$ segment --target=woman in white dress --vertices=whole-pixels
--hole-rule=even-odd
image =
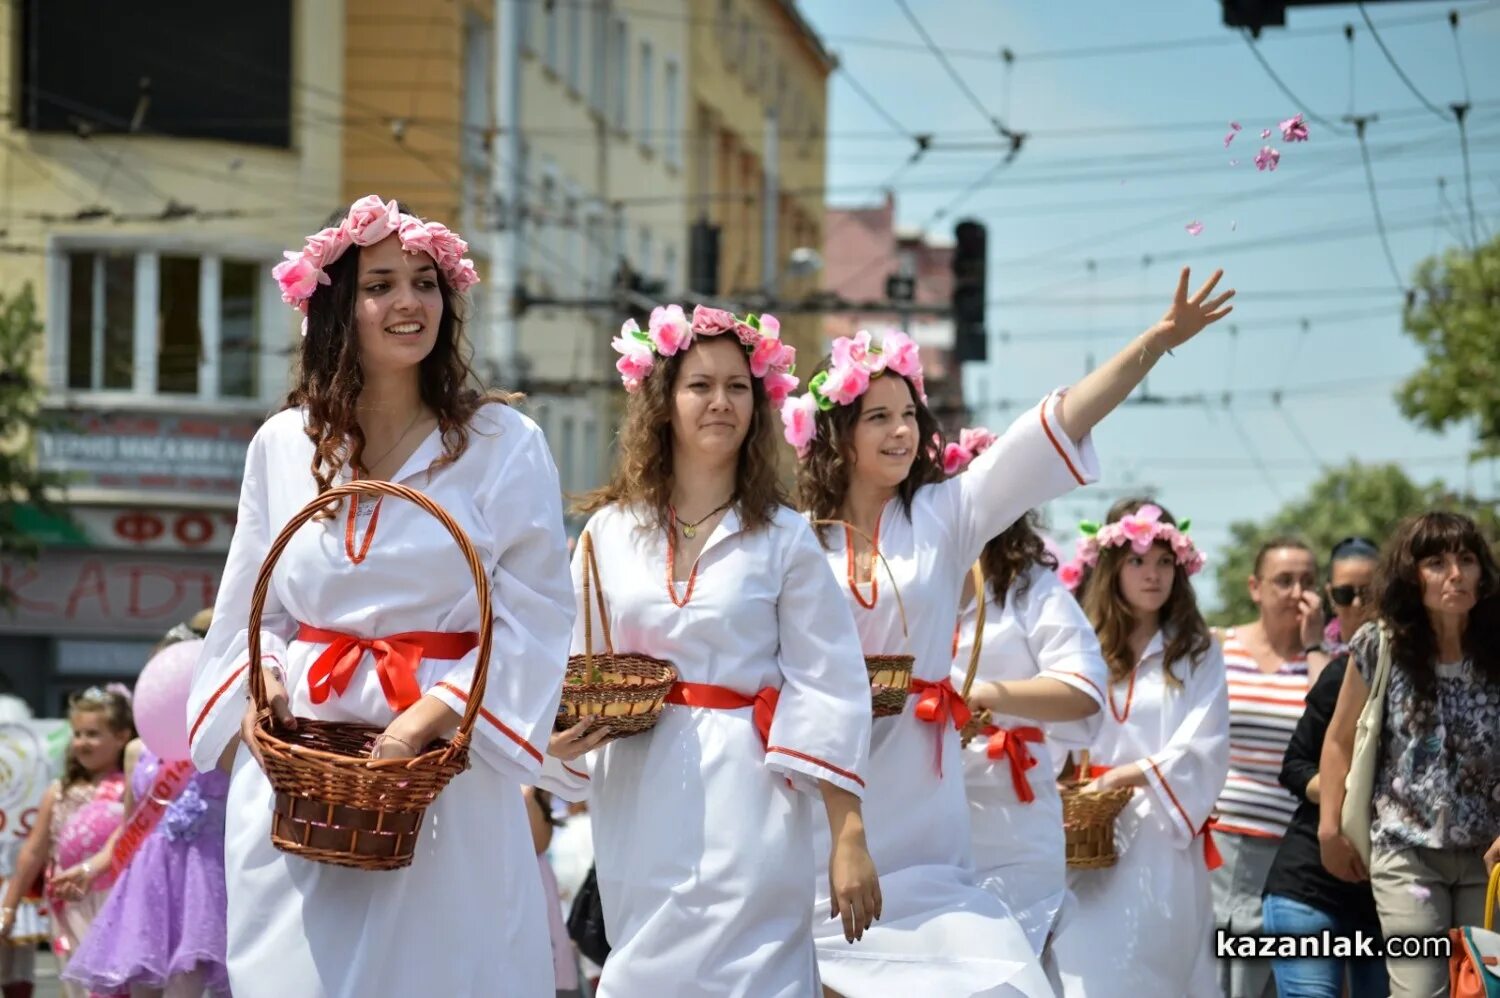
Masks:
[[[574,614],[557,475],[540,430],[511,407],[473,391],[464,356],[459,295],[475,280],[464,242],[447,230],[370,195],[275,270],[284,298],[306,314],[298,381],[287,408],[263,424],[249,446],[235,533],[188,705],[193,761],[204,771],[222,761],[233,768],[227,807],[228,966],[233,992],[242,998],[387,994],[495,994],[552,998],[554,985],[545,907],[521,786],[534,782],[556,710]],[[271,541],[289,519],[324,489],[355,477],[396,481],[422,491],[446,509],[469,534],[491,579],[492,606],[477,607],[471,572],[448,532],[425,511],[399,500],[346,502],[300,528],[276,565],[261,625],[261,661],[276,718],[294,728],[297,717],[385,726],[374,752],[384,758],[410,757],[455,730],[473,678],[481,613],[493,620],[490,674],[467,771],[454,778],[428,810],[411,866],[394,872],[370,872],[315,863],[274,849],[269,836],[273,793],[256,756],[241,743],[246,709],[247,627],[252,588]]]
[[[1025,932],[1034,952],[1040,957],[1067,896],[1062,806],[1054,776],[1070,748],[1086,748],[1099,729],[1108,674],[1093,628],[1070,592],[1054,574],[1058,562],[1046,549],[1032,511],[987,543],[979,560],[985,580],[985,616],[979,657],[969,701],[972,710],[989,709],[992,717],[971,742],[963,759],[975,867],[980,884],[1007,904]],[[953,664],[952,683],[961,688],[972,656],[979,615],[971,581],[965,585]],[[960,471],[995,439],[984,430],[967,430],[945,450],[945,470]]]
[[[1185,268],[1172,304],[1162,319],[1066,393],[1055,392],[1017,419],[966,473],[945,481],[934,445],[937,423],[925,404],[917,346],[902,333],[889,332],[877,350],[866,333],[834,342],[833,356],[809,382],[809,392],[782,407],[787,438],[803,457],[799,477],[801,504],[811,518],[844,520],[854,529],[822,528],[827,565],[851,602],[866,653],[910,652],[915,658],[911,698],[902,715],[877,721],[872,732],[866,811],[872,857],[881,873],[885,915],[858,947],[843,946],[837,924],[825,918],[814,924],[824,985],[849,998],[885,995],[1049,994],[1035,954],[1005,904],[975,884],[958,733],[969,712],[951,685],[952,628],[958,614],[964,572],[988,542],[1033,507],[1095,478],[1097,467],[1088,431],[1124,399],[1161,357],[1228,313],[1229,292],[1211,298],[1219,273],[1189,298]],[[905,638],[897,602],[888,592],[893,580],[903,599],[911,636]]]
[[[1207,825],[1228,770],[1228,703],[1223,656],[1199,612],[1189,577],[1201,568],[1202,556],[1168,513],[1149,501],[1134,499],[1115,504],[1104,527],[1082,545],[1083,605],[1095,628],[1110,669],[1109,710],[1091,753],[1095,777],[1088,789],[1137,788],[1115,824],[1117,863],[1109,868],[1068,871],[1076,905],[1063,918],[1051,943],[1063,998],[1140,998],[1149,994],[1209,998],[1218,994],[1212,939],[1214,920],[1208,872],[1216,857]]]
[[[822,554],[809,526],[783,503],[776,468],[775,403],[796,383],[788,374],[794,355],[771,316],[738,318],[700,305],[689,320],[677,306],[656,309],[646,332],[629,322],[616,344],[630,396],[613,480],[584,501],[616,651],[647,654],[674,663],[680,678],[652,731],[608,742],[577,763],[601,735],[579,736],[583,725],[554,738],[549,788],[570,799],[589,794],[599,887],[611,950],[598,992],[608,998],[684,995],[744,998],[806,998],[819,990],[812,936],[812,879],[821,859],[833,892],[828,909],[852,943],[880,913],[880,891],[864,840],[860,806],[870,727],[870,695],[852,615],[822,564]],[[814,856],[814,826],[826,829],[822,857]],[[581,614],[573,648],[583,651]],[[581,546],[573,571],[581,589]],[[814,813],[819,796],[827,819]]]

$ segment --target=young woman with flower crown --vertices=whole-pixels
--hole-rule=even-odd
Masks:
[[[1143,498],[1116,502],[1102,528],[1088,526],[1068,576],[1081,582],[1081,602],[1098,635],[1110,671],[1109,712],[1090,750],[1094,779],[1087,789],[1137,788],[1114,825],[1119,859],[1112,867],[1069,871],[1069,885],[1078,904],[1063,918],[1051,945],[1063,998],[1139,998],[1149,995],[1213,998],[1219,993],[1212,947],[1213,908],[1208,871],[1218,862],[1207,825],[1228,770],[1228,702],[1223,655],[1197,608],[1190,578],[1204,562],[1185,530],[1161,507]]]
[[[811,519],[843,519],[852,529],[822,529],[826,562],[855,608],[863,649],[871,654],[910,651],[915,657],[911,702],[901,716],[880,720],[873,727],[866,807],[872,855],[881,872],[885,914],[859,947],[843,947],[827,920],[815,925],[821,973],[828,988],[850,997],[917,994],[1050,994],[1032,948],[1004,904],[975,884],[957,731],[971,714],[950,683],[953,622],[957,617],[964,572],[987,544],[1031,508],[1094,478],[1096,465],[1088,435],[1092,427],[1120,403],[1163,355],[1227,314],[1232,290],[1211,298],[1221,271],[1190,297],[1184,268],[1173,302],[1161,320],[1067,392],[1055,392],[1017,420],[963,475],[944,481],[939,456],[929,445],[938,428],[925,402],[917,346],[901,333],[889,333],[877,349],[867,334],[840,339],[803,396],[782,406],[787,439],[799,449],[801,502]],[[903,599],[911,637],[905,637],[897,601],[885,592],[894,583]],[[871,545],[884,556],[896,578],[888,578]]]
[[[475,391],[465,357],[460,296],[476,279],[460,237],[373,195],[358,201],[274,270],[286,300],[305,315],[299,375],[286,409],[263,424],[249,446],[235,532],[189,700],[190,754],[200,770],[233,765],[226,807],[227,961],[231,989],[238,998],[386,994],[554,996],[554,982],[542,888],[521,787],[535,782],[558,704],[573,616],[558,478],[541,431],[504,401]],[[300,717],[384,726],[372,749],[377,758],[412,758],[433,740],[453,734],[470,693],[482,614],[492,619],[490,673],[466,771],[453,779],[428,809],[411,866],[381,873],[320,864],[276,850],[270,839],[273,794],[253,745],[241,744],[242,724],[254,723],[245,694],[247,668],[262,668],[277,722],[294,730]],[[252,591],[269,546],[287,520],[330,486],[356,477],[396,481],[420,490],[447,510],[472,540],[493,588],[490,608],[477,606],[471,572],[446,529],[426,512],[400,500],[345,501],[299,528],[276,565],[260,626],[261,661],[247,662],[247,627]]]
[[[1108,673],[1092,626],[1067,587],[1053,573],[1058,565],[1037,529],[1037,514],[1031,511],[987,543],[979,559],[985,581],[983,626],[969,708],[992,712],[963,755],[974,861],[979,883],[1010,907],[1037,956],[1041,956],[1067,896],[1062,804],[1054,777],[1069,748],[1087,748],[1100,726]],[[972,582],[965,583],[954,651],[952,683],[961,688],[974,650],[980,608]],[[958,475],[997,439],[984,428],[967,428],[943,452],[944,472]]]
[[[576,761],[608,735],[607,727],[582,737],[583,724],[554,738],[546,787],[571,800],[589,794],[598,881],[610,944],[599,993],[610,998],[652,998],[664,994],[806,998],[819,990],[812,935],[812,878],[821,860],[833,895],[826,909],[852,943],[881,912],[880,888],[866,848],[860,810],[870,725],[870,695],[855,626],[808,525],[783,503],[776,469],[776,406],[797,383],[790,371],[794,357],[771,315],[743,319],[699,305],[689,320],[677,305],[654,310],[647,332],[629,322],[614,343],[629,396],[614,478],[584,501],[616,651],[641,653],[672,662],[680,679],[651,732],[604,743],[583,767]],[[814,826],[825,828],[822,857],[814,857]],[[584,618],[579,618],[573,647],[582,652]],[[582,588],[582,553],[574,559],[575,584]],[[820,795],[827,821],[813,814]]]

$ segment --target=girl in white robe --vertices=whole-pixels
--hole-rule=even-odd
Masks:
[[[812,933],[813,870],[831,860],[835,912],[852,942],[879,911],[879,894],[859,823],[870,722],[870,696],[852,616],[822,564],[822,554],[806,522],[776,501],[774,411],[735,338],[719,335],[730,320],[701,306],[693,315],[689,345],[657,359],[629,403],[616,479],[588,503],[595,509],[585,528],[595,548],[614,648],[668,660],[680,677],[653,730],[607,743],[580,759],[593,737],[557,736],[547,770],[548,788],[571,800],[588,794],[600,893],[610,945],[598,993],[606,998],[652,998],[668,995],[804,998],[820,993]],[[636,469],[658,467],[659,447],[671,447],[671,481],[632,477]],[[657,509],[641,481],[660,483],[667,508]],[[654,341],[667,342],[659,324],[675,320],[661,309],[651,328]],[[603,650],[597,607],[592,604],[594,650]],[[575,626],[574,652],[584,652],[583,614]],[[582,544],[574,558],[575,585],[582,591]],[[814,827],[838,832],[815,841]],[[671,421],[670,442],[663,441],[662,422]],[[820,794],[829,818],[817,815]]]
[[[1159,517],[1128,536],[1106,527],[1098,536],[1118,538],[1092,550],[1098,566],[1087,570],[1082,602],[1098,632],[1112,671],[1107,717],[1092,746],[1093,788],[1135,787],[1114,828],[1118,862],[1107,868],[1068,871],[1075,903],[1061,921],[1051,947],[1063,998],[1139,998],[1148,994],[1211,998],[1218,994],[1212,944],[1214,923],[1208,871],[1216,858],[1207,824],[1228,771],[1228,701],[1223,656],[1197,609],[1188,575],[1203,563],[1187,537],[1158,506],[1127,499],[1111,510],[1110,524],[1135,523],[1136,514],[1155,509]]]
[[[916,344],[893,330],[875,347],[868,332],[840,339],[809,383],[809,392],[782,407],[787,440],[798,448],[801,504],[811,518],[844,520],[854,529],[822,528],[827,564],[850,600],[866,654],[910,652],[915,658],[910,698],[902,714],[874,723],[865,810],[872,856],[882,876],[883,916],[858,947],[844,946],[826,916],[814,924],[825,987],[843,996],[1051,994],[1035,953],[1006,905],[975,883],[958,732],[970,714],[951,684],[952,638],[965,571],[988,542],[1033,507],[1096,478],[1097,466],[1087,432],[1131,392],[1160,357],[1227,313],[1228,292],[1210,300],[1219,273],[1190,298],[1184,269],[1173,303],[1162,320],[1065,394],[1056,392],[1019,417],[965,474],[944,481],[936,445],[937,423],[925,403]],[[907,635],[891,584],[904,601]]]
[[[971,742],[963,756],[974,860],[979,883],[1008,905],[1040,957],[1067,896],[1062,806],[1054,776],[1071,748],[1087,747],[1099,729],[1108,674],[1092,626],[1074,598],[1052,570],[1057,567],[1034,527],[1030,513],[989,543],[979,562],[984,566],[986,611],[970,706],[991,710],[991,719]],[[978,607],[969,584],[956,640],[952,682],[961,688],[970,663],[978,621]]]
[[[249,445],[235,533],[188,706],[192,759],[203,771],[232,756],[225,848],[228,901],[227,961],[233,992],[241,998],[423,994],[551,997],[554,990],[546,912],[521,786],[534,782],[556,710],[573,616],[557,474],[540,430],[512,408],[455,393],[463,383],[453,297],[467,284],[456,247],[390,202],[360,201],[305,262],[326,267],[328,284],[313,278],[300,384],[289,408],[265,422]],[[284,725],[296,717],[384,726],[375,754],[389,758],[409,756],[455,729],[473,680],[481,615],[493,622],[488,684],[471,744],[470,769],[454,778],[428,809],[410,867],[377,873],[316,863],[275,849],[270,838],[272,790],[253,752],[238,741],[247,710],[247,629],[252,589],[269,545],[285,523],[327,485],[353,476],[397,481],[424,492],[450,513],[473,541],[491,581],[492,605],[478,607],[471,572],[447,530],[424,510],[400,500],[342,502],[333,516],[301,526],[276,564],[261,624],[261,659],[276,716]],[[352,362],[364,380],[357,410],[340,413],[330,386],[347,381]],[[341,239],[345,247],[330,260],[322,253]],[[282,282],[290,301],[305,289]]]

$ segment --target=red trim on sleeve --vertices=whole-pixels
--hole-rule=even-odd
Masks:
[[[865,783],[860,777],[853,773],[832,765],[825,761],[804,753],[795,750],[777,746],[767,747],[767,754],[774,753],[784,754],[797,759],[817,765],[864,787]]]
[[[585,781],[590,781],[589,773],[576,770],[560,760],[559,761],[563,769],[569,773]]]
[[[189,738],[190,744],[196,739],[196,735],[212,709],[218,701],[238,679],[241,674],[245,671],[249,664],[248,658],[246,663],[235,669],[225,681],[211,696],[205,704],[190,730]]]
[[[1039,416],[1045,435],[1065,464],[1068,470],[1078,484],[1082,486],[1087,484],[1085,480],[1074,465],[1055,435],[1047,419],[1047,403],[1051,401],[1051,395],[1043,403],[1039,409]]]
[[[1085,683],[1095,691],[1099,696],[1102,703],[1106,695],[1102,689],[1094,682],[1081,672],[1064,670],[1052,670],[1048,669],[1039,675],[1044,678],[1049,673],[1059,676],[1067,676],[1075,678]]]
[[[1193,825],[1188,815],[1153,759],[1147,756],[1147,761],[1166,791],[1169,798],[1180,814],[1185,825],[1190,831],[1194,832]]]
[[[534,746],[502,722],[492,713],[482,706],[479,711],[480,715],[501,733],[521,747],[539,763],[543,763],[543,756]],[[469,698],[466,692],[447,682],[438,682],[437,686],[445,689],[467,703]]]

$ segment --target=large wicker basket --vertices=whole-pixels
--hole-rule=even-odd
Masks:
[[[584,531],[579,542],[583,561],[582,588],[585,640],[585,653],[570,657],[554,730],[566,730],[587,719],[584,735],[602,725],[609,725],[611,739],[639,734],[655,727],[666,697],[679,674],[667,661],[640,654],[615,652],[591,533]],[[605,649],[601,655],[594,652],[593,623],[596,606]]]
[[[960,692],[961,697],[967,702],[976,676],[982,650],[987,604],[984,573],[980,561],[976,560],[970,571],[977,606],[975,630],[965,679]],[[980,709],[972,712],[971,720],[960,730],[961,746],[966,747],[992,721],[989,710]]]
[[[253,592],[248,627],[250,663],[260,662],[260,624],[275,564],[298,529],[333,501],[346,499],[353,504],[362,493],[388,496],[412,502],[439,520],[457,543],[473,575],[480,612],[479,642],[473,681],[457,731],[451,739],[437,741],[414,758],[378,760],[369,757],[380,727],[298,718],[296,731],[280,728],[271,712],[262,669],[248,668],[250,692],[257,712],[252,736],[274,793],[271,838],[276,848],[311,861],[366,870],[395,870],[410,865],[426,809],[452,778],[467,769],[470,737],[484,698],[492,636],[489,578],[475,549],[461,527],[435,501],[410,488],[385,481],[359,480],[329,489],[291,518],[269,548]]]
[[[902,714],[909,695],[915,660],[915,655],[881,653],[864,655],[871,688],[872,716],[878,718]],[[865,538],[880,561],[884,565],[897,601],[904,637],[909,644],[909,631],[903,603],[894,574],[873,538],[846,521],[834,519],[816,519],[811,522],[816,526],[840,526],[850,533],[856,533]],[[846,535],[846,544],[852,545],[852,538]]]
[[[1091,781],[1088,751],[1084,751],[1077,766],[1059,780],[1066,845],[1066,864],[1071,869],[1098,869],[1113,866],[1118,860],[1115,841],[1115,820],[1133,795],[1134,787],[1124,787],[1101,791],[1086,791],[1082,788]]]

